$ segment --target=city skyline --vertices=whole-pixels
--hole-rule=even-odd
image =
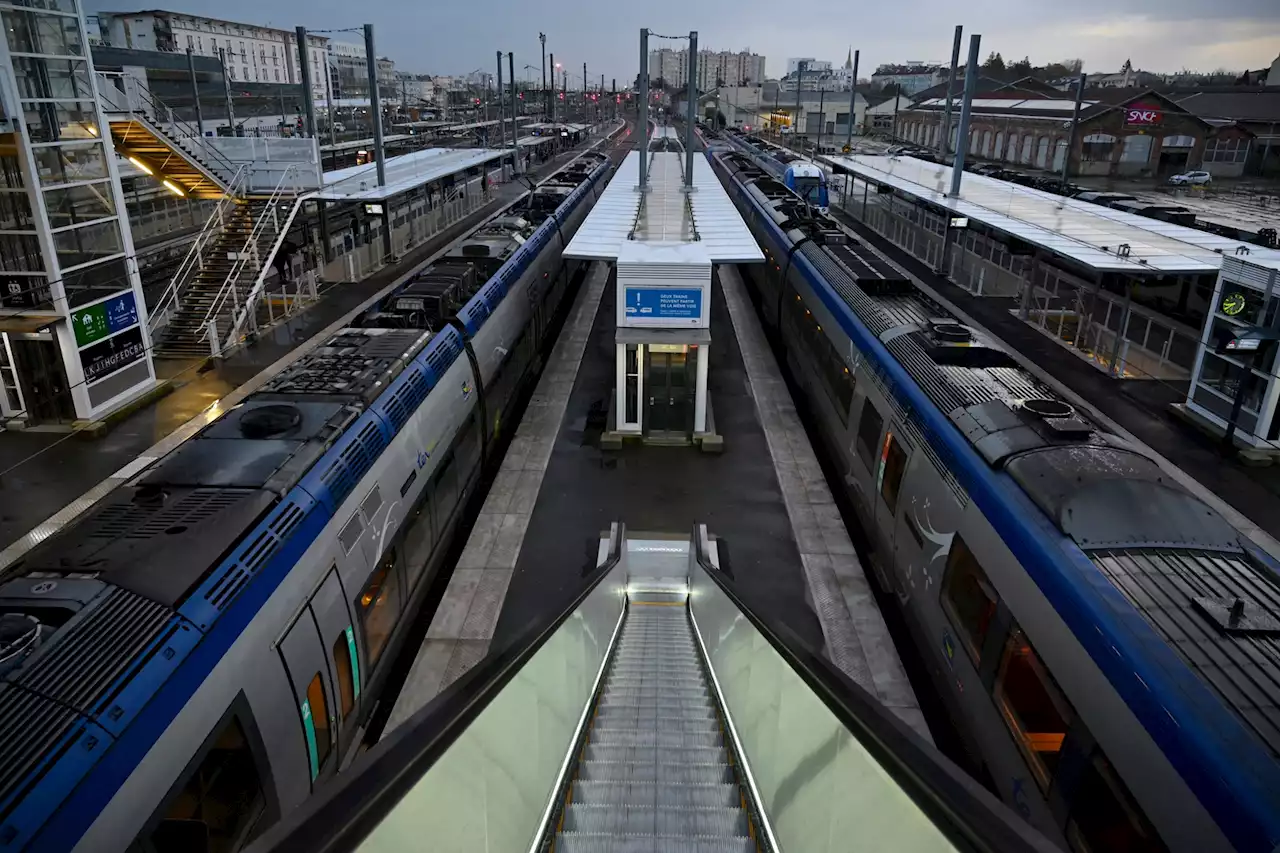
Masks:
[[[698,29],[702,47],[735,52],[746,50],[765,56],[768,77],[782,76],[788,56],[813,56],[840,65],[850,47],[861,50],[861,77],[881,64],[949,56],[952,29],[957,23],[982,36],[981,56],[999,50],[1008,62],[1028,55],[1035,64],[1080,57],[1089,72],[1115,72],[1127,58],[1137,68],[1158,72],[1232,70],[1266,67],[1280,51],[1280,18],[1268,0],[1233,0],[1210,9],[1202,0],[1113,0],[1086,0],[1068,9],[1042,0],[1011,9],[992,0],[980,0],[961,15],[937,0],[925,0],[907,27],[894,10],[860,9],[855,13],[831,0],[818,0],[811,16],[742,15],[743,6],[715,2],[693,9],[662,0],[641,9],[622,8],[605,19],[580,0],[535,13],[512,3],[511,13],[478,17],[459,7],[433,7],[430,17],[400,0],[378,0],[355,12],[334,0],[274,3],[269,16],[249,0],[226,0],[217,17],[292,30],[297,24],[339,40],[357,41],[362,23],[374,23],[377,52],[394,60],[401,70],[440,75],[464,75],[475,70],[492,70],[494,50],[514,51],[518,64],[540,66],[539,31],[547,32],[547,51],[577,77],[585,60],[591,78],[632,82],[639,67],[638,32],[641,25],[671,35]],[[197,0],[174,0],[163,7],[173,12],[205,14]],[[90,4],[90,11],[133,11],[128,5],[102,0]],[[684,41],[655,38],[649,48],[683,48]],[[406,15],[424,26],[405,26]],[[864,33],[861,46],[851,34]]]

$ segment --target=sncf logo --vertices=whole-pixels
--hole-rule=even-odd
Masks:
[[[1132,125],[1147,125],[1156,123],[1159,121],[1161,114],[1159,110],[1144,108],[1129,108],[1126,113],[1126,123]]]

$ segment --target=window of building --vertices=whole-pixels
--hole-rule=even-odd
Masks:
[[[320,673],[317,672],[309,683],[301,711],[309,755],[312,780],[316,778],[320,768],[327,759],[332,748],[331,733],[324,688]]]
[[[365,637],[366,649],[370,670],[375,667],[395,627],[401,606],[401,597],[396,566],[397,551],[393,547],[383,557],[368,584],[358,600],[357,604]]]
[[[341,720],[347,720],[359,695],[359,666],[353,628],[348,625],[338,636],[334,642],[332,652]]]
[[[1215,138],[1209,140],[1206,144],[1203,163],[1241,163],[1246,161],[1250,147],[1250,140],[1246,138]]]
[[[1075,714],[1020,628],[1014,628],[1005,646],[994,687],[994,695],[1002,714],[1042,791],[1046,791],[1056,768],[1066,734]]]
[[[942,605],[973,662],[977,665],[981,660],[981,653],[997,609],[998,597],[978,562],[958,533],[953,540],[945,569],[942,587]]]
[[[237,716],[231,716],[192,773],[183,783],[172,802],[162,807],[162,817],[147,837],[140,839],[142,849],[154,853],[183,853],[195,849],[203,849],[210,853],[231,853],[247,845],[256,833],[255,828],[266,810],[266,799],[259,770],[243,725]]]
[[[280,74],[278,69],[275,69],[274,72],[275,81],[280,83]]]
[[[234,66],[228,66],[228,72],[230,79],[235,80],[236,78],[236,74]]]
[[[186,39],[187,49],[194,49],[195,44],[194,40],[194,36],[187,34]]]
[[[1082,159],[1086,161],[1111,161],[1117,138],[1113,135],[1101,133],[1095,133],[1084,136],[1082,140]]]
[[[857,453],[867,466],[869,470],[874,470],[876,450],[879,446],[879,441],[883,424],[883,419],[869,397],[865,401],[860,419],[855,448]]]
[[[896,503],[908,460],[907,454],[892,432],[887,432],[882,449],[878,478],[878,489],[892,512],[896,512]]]
[[[1122,851],[1126,853],[1164,853],[1167,849],[1108,760],[1100,752],[1096,752],[1086,767],[1071,799],[1071,808],[1065,833],[1071,849],[1085,853],[1102,853],[1106,851]]]

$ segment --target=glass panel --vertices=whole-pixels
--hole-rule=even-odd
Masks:
[[[4,0],[5,4],[39,10],[45,10],[75,14],[79,12],[75,0]]]
[[[957,535],[954,539],[945,570],[942,601],[952,623],[957,629],[969,655],[975,664],[980,662],[981,652],[997,608],[998,598],[977,561],[962,539]]]
[[[341,719],[345,720],[350,714],[354,706],[354,686],[352,676],[352,658],[350,653],[347,633],[345,629],[339,635],[332,646],[332,658],[334,667]]]
[[[125,257],[118,257],[111,260],[87,266],[62,274],[66,297],[72,307],[93,301],[131,287],[127,263]]]
[[[884,421],[869,398],[864,401],[863,411],[861,415],[856,443],[856,450],[869,469],[873,469],[876,449],[879,445],[879,439]]]
[[[49,103],[34,103],[27,102],[23,103],[24,117],[32,143],[42,143],[77,140],[89,140],[98,138],[97,118],[93,103],[88,101]]]
[[[32,148],[41,183],[47,186],[52,185],[104,178],[108,176],[107,167],[103,147],[100,142],[52,146]]]
[[[38,239],[35,235],[17,234],[0,234],[0,268],[11,271],[24,271],[35,272],[44,270],[43,258]]]
[[[34,231],[34,214],[31,207],[30,198],[25,191],[0,191],[0,230],[7,230]]]
[[[239,720],[233,717],[181,788],[147,840],[146,849],[160,853],[186,853],[193,849],[193,839],[198,839],[206,853],[230,853],[243,847],[257,834],[253,829],[265,812],[266,802],[258,766]]]
[[[994,688],[994,695],[1007,724],[1042,790],[1047,790],[1060,756],[1064,738],[1075,714],[1020,628],[1014,628],[1006,645]]]
[[[111,186],[109,180],[98,183],[45,191],[45,205],[51,228],[58,228],[109,217],[116,213],[111,196]]]
[[[83,56],[85,51],[80,39],[79,20],[75,18],[42,14],[38,12],[7,9],[0,12],[0,22],[3,23],[11,52],[46,54],[60,56],[66,55]]]
[[[1125,853],[1164,853],[1167,849],[1105,757],[1098,752],[1085,769],[1072,796],[1072,808],[1066,830],[1066,836],[1072,849],[1084,853],[1109,853],[1116,850]]]
[[[21,163],[16,153],[19,144],[17,135],[13,133],[0,135],[0,188],[7,189],[21,189],[26,187],[25,182],[21,169]]]
[[[395,570],[396,549],[392,548],[383,557],[370,582],[358,601],[362,624],[364,628],[370,671],[374,668],[393,631],[399,616],[401,603],[398,576]]]
[[[313,736],[316,764],[322,766],[330,753],[332,745],[326,698],[322,680],[320,674],[316,673],[308,686],[306,694],[306,706],[304,710],[304,725],[308,722],[307,711],[310,715],[309,722],[313,731],[308,734],[309,746]]]
[[[123,250],[118,221],[112,220],[53,234],[55,249],[60,267],[65,269],[89,262],[102,257],[117,254]]]
[[[94,96],[89,77],[87,62],[83,60],[61,60],[15,57],[13,64],[20,99],[40,99],[91,100]]]
[[[882,454],[880,476],[880,492],[891,511],[896,511],[896,502],[908,459],[907,455],[891,432],[886,437]]]
[[[810,853],[846,853],[851,850],[951,852],[955,847],[885,769],[740,612],[697,564],[691,568],[691,605],[696,624],[722,691],[722,697],[760,794],[762,810],[771,817],[780,849]]]
[[[423,839],[430,839],[432,850],[530,850],[580,718],[590,695],[622,610],[625,580],[621,566],[597,586],[573,615],[567,619],[359,846],[366,853],[388,853],[421,848]]]

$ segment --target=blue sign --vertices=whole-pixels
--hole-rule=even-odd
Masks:
[[[125,329],[138,323],[138,314],[134,295],[132,291],[128,291],[110,299],[104,303],[105,313],[109,334]]]
[[[700,318],[702,313],[702,288],[626,288],[626,314],[630,318],[662,320],[666,319],[685,320],[689,319],[696,320]]]

